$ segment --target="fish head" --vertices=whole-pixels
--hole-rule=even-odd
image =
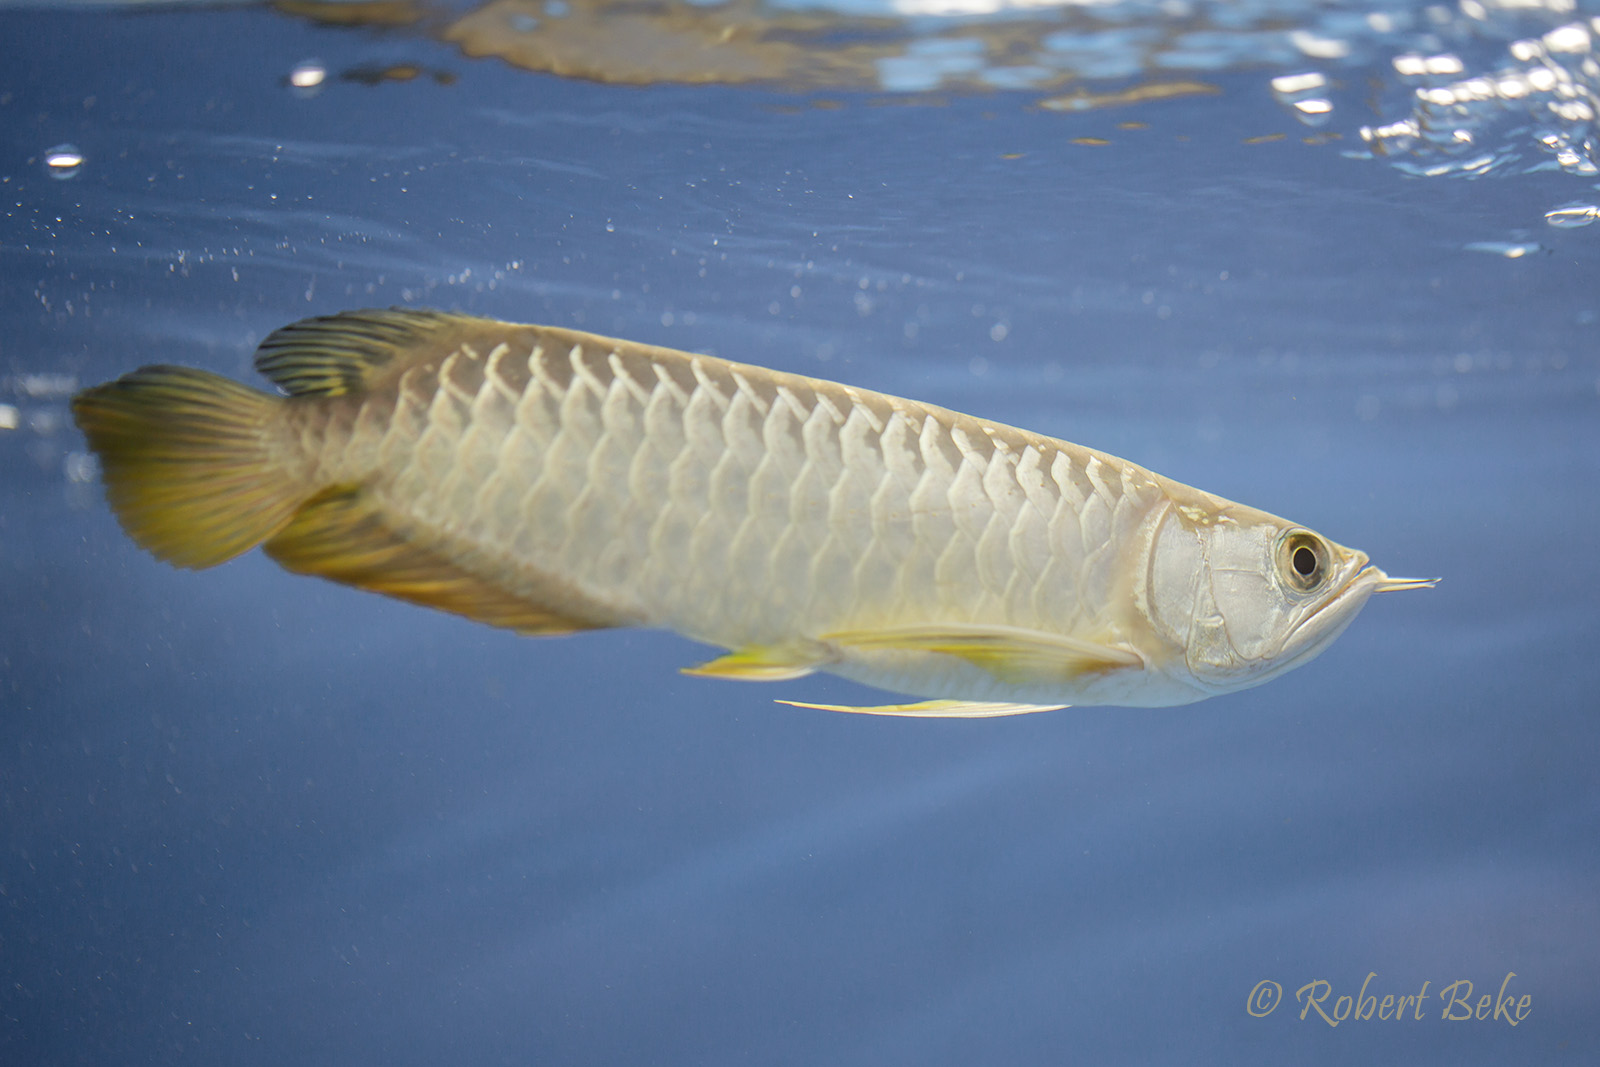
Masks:
[[[1149,616],[1173,649],[1182,648],[1181,663],[1171,663],[1205,696],[1259,685],[1317,656],[1348,626],[1374,592],[1389,588],[1407,588],[1424,583],[1386,577],[1362,552],[1342,546],[1306,528],[1253,509],[1220,501],[1213,507],[1176,506],[1156,532],[1149,582]]]

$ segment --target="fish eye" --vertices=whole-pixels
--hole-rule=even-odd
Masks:
[[[1300,592],[1313,592],[1325,583],[1329,574],[1331,554],[1325,542],[1315,535],[1303,530],[1296,530],[1285,537],[1280,548],[1280,569],[1288,587]]]

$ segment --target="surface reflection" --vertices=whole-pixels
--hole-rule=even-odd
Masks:
[[[792,92],[843,91],[909,96],[938,93],[1043,92],[1028,104],[1059,114],[1137,105],[1221,91],[1192,76],[1263,69],[1268,75],[1264,88],[1298,124],[1329,130],[1308,143],[1350,139],[1349,156],[1384,159],[1411,176],[1432,178],[1555,169],[1583,178],[1599,174],[1596,126],[1600,105],[1599,17],[1574,0],[1461,0],[1454,6],[1272,0],[1247,6],[1213,0],[1086,2],[1079,0],[726,0],[492,0],[467,10],[415,0],[339,3],[281,0],[278,10],[321,23],[406,28],[451,44],[471,58],[496,58],[528,71],[604,83],[750,86]],[[345,81],[405,80],[390,67],[380,79],[365,68],[343,72]]]

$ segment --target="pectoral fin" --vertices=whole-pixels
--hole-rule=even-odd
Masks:
[[[802,640],[769,646],[758,646],[737,650],[695,667],[680,669],[686,675],[745,681],[781,681],[807,676],[828,663],[836,662],[838,657],[818,642]]]
[[[853,650],[923,652],[955,656],[984,670],[1007,684],[1042,684],[1071,681],[1082,677],[1117,670],[1143,668],[1144,661],[1135,651],[1038,631],[1010,627],[957,624],[942,624],[867,631],[842,632],[825,635],[823,640]]]
[[[916,703],[869,706],[853,706],[822,704],[783,700],[775,702],[796,707],[838,712],[905,717],[962,718],[982,718],[1008,716],[1058,710],[1070,705],[1037,705],[1017,703],[963,701],[948,699],[936,699]]]

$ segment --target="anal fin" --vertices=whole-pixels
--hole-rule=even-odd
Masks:
[[[594,628],[599,624],[572,618],[532,603],[464,569],[436,551],[413,543],[391,527],[357,487],[325,491],[299,510],[288,525],[264,544],[266,554],[291,572],[313,575],[529,635],[552,635]]]
[[[940,718],[983,718],[1009,716],[1059,710],[1070,705],[1038,705],[1018,703],[965,701],[949,699],[934,699],[916,703],[863,706],[834,705],[784,700],[775,702],[796,707],[837,712],[886,716]]]

